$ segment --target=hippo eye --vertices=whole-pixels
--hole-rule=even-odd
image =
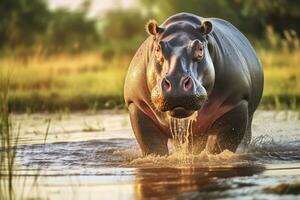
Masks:
[[[155,57],[156,57],[157,64],[162,65],[164,61],[164,57],[163,57],[160,45],[156,45],[154,49],[155,53]]]
[[[157,45],[155,48],[155,52],[158,53],[160,50],[160,46]]]
[[[200,44],[196,46],[194,53],[194,58],[196,61],[200,61],[203,57],[204,53],[204,48],[202,44]]]
[[[154,48],[154,52],[156,57],[159,57],[157,56],[161,55],[161,49],[160,45],[156,45]]]
[[[164,59],[161,55],[161,57],[158,57],[157,60],[157,64],[159,65],[163,65],[164,61]]]

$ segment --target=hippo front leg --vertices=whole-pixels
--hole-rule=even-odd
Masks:
[[[146,114],[145,114],[133,103],[131,103],[128,108],[129,110],[130,117],[131,123],[135,136],[142,151],[143,155],[153,154],[162,155],[168,154],[168,149],[167,145],[168,139]]]
[[[235,106],[232,110],[225,114],[216,121],[211,129],[208,134],[215,136],[210,138],[216,138],[216,141],[209,141],[212,145],[206,148],[213,153],[219,153],[226,149],[231,150],[229,151],[235,152],[238,146],[241,142],[245,134],[249,119],[248,114],[248,105],[247,101],[243,100]]]

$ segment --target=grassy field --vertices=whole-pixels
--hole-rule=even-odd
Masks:
[[[91,109],[93,110],[101,108],[117,108],[122,107],[123,101],[122,93],[123,81],[130,59],[125,57],[104,62],[99,53],[89,53],[71,56],[69,55],[58,55],[46,58],[38,56],[25,60],[9,58],[0,59],[0,66],[4,75],[9,77],[10,83],[9,104],[12,109],[18,111],[37,111],[66,110]]]
[[[7,57],[0,59],[1,80],[5,80],[8,76],[10,81],[9,104],[11,109],[15,111],[25,112],[46,111],[58,111],[79,110],[83,109],[94,110],[108,108],[114,108],[119,109],[124,107],[122,94],[124,77],[131,58],[129,57],[121,57],[117,59],[107,60],[102,59],[100,53],[93,52],[76,55],[71,55],[63,54],[46,57],[39,55],[24,59],[19,58]],[[268,109],[274,108],[279,109],[286,108],[299,109],[300,105],[300,49],[292,52],[280,51],[271,51],[264,49],[257,50],[264,66],[265,74],[265,84],[264,97],[261,104],[261,108]]]
[[[275,109],[289,108],[294,110],[299,109],[300,103],[300,50],[292,52],[274,52],[266,50],[259,50],[258,53],[260,57],[264,67],[265,78],[264,91],[261,107],[268,108],[277,108]]]

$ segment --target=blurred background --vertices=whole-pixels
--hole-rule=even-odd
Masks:
[[[162,1],[154,0],[0,0],[0,90],[4,91],[8,87],[9,106],[12,111],[19,112],[36,112],[86,110],[93,111],[100,109],[124,109],[123,96],[123,80],[132,57],[139,46],[147,36],[144,27],[146,22],[150,19],[155,19],[160,23],[173,14],[180,12],[190,12],[205,17],[218,17],[229,21],[248,37],[252,44],[256,49],[263,64],[265,72],[265,87],[263,99],[260,106],[263,109],[287,109],[300,110],[300,44],[299,40],[300,24],[300,1],[288,0],[192,0],[188,1],[176,0],[166,0]]]

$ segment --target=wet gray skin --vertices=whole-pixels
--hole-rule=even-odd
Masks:
[[[189,138],[194,142],[194,153],[204,150],[208,135],[217,135],[216,146],[210,148],[213,153],[218,153],[226,148],[234,152],[240,143],[246,146],[250,142],[252,118],[261,98],[263,89],[263,72],[261,64],[252,46],[243,34],[227,21],[215,18],[206,19],[189,13],[180,13],[169,18],[159,27],[155,21],[150,20],[146,26],[149,36],[137,51],[131,62],[125,82],[124,91],[124,97],[128,107],[133,130],[144,155],[151,154],[158,154],[163,155],[168,153],[167,141],[172,137],[168,121],[170,117],[177,118],[186,118],[197,112],[197,119],[193,124],[193,136]]]

